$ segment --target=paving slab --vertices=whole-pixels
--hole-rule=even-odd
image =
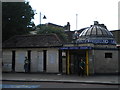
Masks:
[[[120,76],[116,75],[99,75],[89,76],[85,76],[81,77],[83,76],[72,75],[68,75],[54,74],[41,74],[31,73],[33,74],[29,73],[3,73],[2,76],[2,81],[15,81],[19,82],[17,81],[22,82],[22,81],[27,82],[53,82],[68,83],[84,83],[88,84],[86,83],[91,84],[107,84],[116,85],[120,85]]]

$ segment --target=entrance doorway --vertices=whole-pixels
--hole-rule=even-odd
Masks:
[[[70,52],[70,74],[76,74],[76,76],[79,72],[79,64],[81,59],[84,59],[82,60],[86,61],[86,51],[78,50],[73,50],[71,51]],[[86,70],[86,69],[85,68],[85,70]]]

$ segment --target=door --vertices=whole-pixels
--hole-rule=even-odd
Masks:
[[[70,56],[70,74],[78,74],[79,72],[79,65],[81,57],[84,61],[86,61],[85,58],[86,60],[86,55],[85,51],[81,51],[77,50],[75,51],[71,51]]]
[[[79,59],[79,56],[76,54],[71,54],[70,65],[70,73],[73,74],[77,74],[78,73],[78,69],[79,61],[78,63]]]
[[[12,72],[15,72],[15,51],[12,51]]]
[[[27,54],[28,52],[28,57],[29,63],[28,70],[30,73],[31,69],[31,50],[28,50]]]

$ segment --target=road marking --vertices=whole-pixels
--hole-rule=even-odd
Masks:
[[[4,84],[0,84],[0,88],[40,88],[40,85],[16,85]]]

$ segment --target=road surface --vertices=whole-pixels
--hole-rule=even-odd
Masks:
[[[118,88],[118,85],[110,85],[96,84],[88,84],[74,83],[65,83],[51,82],[17,82],[13,81],[15,82],[9,81],[3,81],[1,86],[3,87],[1,88]]]

